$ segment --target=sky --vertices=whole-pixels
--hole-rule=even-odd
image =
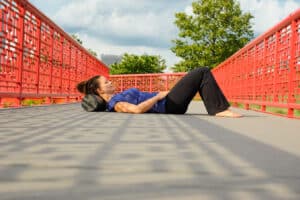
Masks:
[[[97,52],[99,58],[103,54],[121,55],[125,53],[136,54],[160,55],[166,62],[168,67],[172,66],[180,60],[170,49],[173,45],[172,40],[177,38],[178,30],[174,22],[176,12],[185,12],[190,14],[192,10],[191,4],[194,0],[93,0],[53,0],[49,1],[41,0],[28,0],[37,8],[58,25],[66,32],[72,34],[77,34],[83,42],[83,46],[92,49]],[[238,0],[241,6],[242,12],[249,12],[255,17],[252,21],[255,36],[260,35],[275,25],[291,13],[300,8],[300,0]]]

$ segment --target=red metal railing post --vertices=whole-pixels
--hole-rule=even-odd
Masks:
[[[20,28],[19,37],[20,51],[20,57],[18,65],[19,71],[19,78],[18,82],[19,86],[18,105],[19,106],[21,106],[22,99],[23,93],[23,62],[24,44],[24,26],[25,8],[24,10],[25,4],[20,5],[19,3],[18,8],[20,11],[20,19],[18,27]],[[13,2],[10,2],[11,7],[12,7],[11,3]]]
[[[153,92],[153,89],[152,86],[153,88],[152,84],[153,78],[154,77],[150,76],[150,92]]]
[[[59,95],[62,96],[62,89],[63,91],[62,87],[63,88],[62,86],[63,80],[62,81],[63,77],[62,71],[63,73],[64,57],[63,49],[64,47],[64,38],[60,35],[59,41],[61,45],[60,52],[61,50],[60,55],[59,69],[60,71],[59,75],[60,73],[59,88]]]
[[[266,90],[265,92],[266,87],[267,83],[266,85],[266,79],[265,81],[264,76],[266,72],[266,62],[267,64],[266,60],[267,58],[266,54],[267,44],[267,40],[268,39],[264,38],[263,43],[263,60],[261,68],[263,70],[261,76],[262,76],[261,79],[261,87],[263,87],[263,89],[261,95],[262,95],[261,100],[263,103],[261,109],[264,113],[266,110],[266,103],[265,105],[266,99]]]
[[[291,103],[295,103],[295,99],[294,94],[295,90],[294,89],[294,85],[296,70],[295,71],[296,61],[296,57],[295,59],[296,51],[296,46],[297,40],[296,42],[297,34],[297,29],[295,20],[293,20],[291,24],[291,31],[290,50],[289,69],[289,77],[288,79],[289,83],[288,92],[288,117],[293,117],[294,113],[294,111],[293,107],[290,106]]]
[[[245,85],[244,91],[245,89],[246,91],[246,95],[247,93],[246,100],[244,97],[243,101],[246,103],[244,103],[245,105],[245,109],[248,110],[249,110],[250,103],[249,102],[250,98],[249,97],[248,87],[246,87],[246,85],[250,83],[249,80],[250,76],[249,73],[251,72],[249,64],[249,50],[250,49],[246,50],[246,55],[247,53],[246,60],[246,70],[244,70],[248,73],[245,74],[245,80],[246,78],[245,82],[247,82],[243,85]]]
[[[123,77],[121,77],[121,91],[123,91],[124,90]]]
[[[84,58],[85,74],[85,76],[87,79],[88,77],[89,79],[88,74],[89,76],[88,71],[87,58],[88,57],[83,54],[81,54]]]
[[[166,86],[165,91],[169,90],[169,73],[166,77]]]
[[[240,97],[239,88],[240,85],[238,83],[238,69],[237,62],[239,57],[238,57],[234,60],[233,67],[233,90],[235,98],[236,99],[238,100],[235,102],[235,106],[239,105],[238,104],[237,102],[238,102]]]
[[[37,89],[37,93],[39,96],[40,92],[40,73],[41,59],[40,54],[41,56],[41,20],[39,19],[37,19],[37,26],[38,30],[37,35],[38,38],[37,39],[38,43],[37,41],[37,51],[35,51],[39,54],[37,56],[38,62],[37,60],[38,64],[37,69],[38,70],[37,73],[37,80],[36,78],[37,82],[36,81]]]
[[[279,35],[279,31],[276,31],[275,38],[276,42],[275,47],[275,63],[274,70],[273,87],[273,102],[278,102],[278,95],[277,91],[279,91],[278,85],[279,79],[278,81],[279,77],[278,75],[279,63],[279,39],[280,41]]]
[[[257,56],[257,45],[254,46],[254,51],[253,60],[255,60],[251,63],[253,63],[252,69],[253,73],[253,100],[256,101],[257,101],[256,93],[256,89],[257,81],[256,82],[257,76],[257,58],[256,60]]]
[[[79,81],[78,74],[78,51],[79,50],[75,49],[75,70],[74,68],[75,72],[75,80],[78,81]]]
[[[52,83],[53,85],[53,64],[54,60],[53,59],[54,47],[53,43],[54,45],[54,31],[52,27],[50,27],[50,35],[51,40],[50,45],[51,49],[50,58],[50,74],[49,79],[50,87],[49,85],[50,89],[50,96],[49,98],[51,104],[52,102],[53,86]]]
[[[69,62],[68,69],[69,73],[68,82],[68,88],[67,86],[68,92],[68,99],[70,99],[71,95],[71,59],[72,51],[71,53],[72,49],[71,42],[69,44]]]

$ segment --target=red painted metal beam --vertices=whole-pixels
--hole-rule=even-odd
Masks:
[[[0,45],[1,49],[0,56],[0,108],[8,105],[14,107],[21,106],[24,99],[29,98],[45,98],[48,103],[61,101],[62,102],[67,102],[80,99],[81,95],[75,89],[77,83],[90,77],[97,74],[108,76],[109,72],[109,68],[103,63],[92,55],[84,48],[75,41],[57,25],[26,0],[2,0],[0,3]]]

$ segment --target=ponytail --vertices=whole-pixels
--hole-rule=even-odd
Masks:
[[[96,76],[95,76],[85,81],[81,81],[83,82],[78,83],[76,87],[79,92],[83,94],[91,94],[98,95],[97,90],[99,87],[98,79],[100,76],[98,75]]]
[[[78,83],[76,87],[79,92],[83,94],[86,94],[86,89],[87,81],[83,81],[79,83]]]

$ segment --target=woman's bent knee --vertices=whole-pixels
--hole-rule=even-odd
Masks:
[[[197,76],[198,77],[202,77],[204,74],[211,73],[209,68],[207,67],[199,67],[197,68],[196,68],[190,71],[189,73]]]

